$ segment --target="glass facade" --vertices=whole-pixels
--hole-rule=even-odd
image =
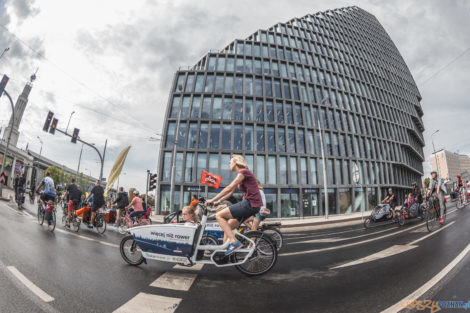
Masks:
[[[401,200],[413,181],[419,182],[423,172],[423,113],[420,103],[421,97],[411,74],[395,45],[375,17],[358,7],[348,7],[295,18],[285,23],[279,23],[266,30],[260,30],[243,40],[236,40],[217,53],[211,51],[190,69],[179,71],[175,74],[167,109],[160,155],[158,183],[159,210],[163,212],[176,210],[187,203],[191,193],[197,190],[204,196],[211,197],[217,191],[198,184],[202,169],[223,177],[221,187],[228,185],[235,176],[228,168],[229,156],[234,153],[244,155],[251,169],[264,186],[271,217],[300,217],[326,214],[323,184],[327,184],[328,214],[344,214],[368,210],[382,197],[384,188],[393,187]],[[175,189],[172,208],[170,208],[171,168],[175,163]],[[172,153],[176,141],[176,154]],[[323,148],[326,160],[322,160]]]

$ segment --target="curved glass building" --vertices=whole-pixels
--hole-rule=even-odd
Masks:
[[[279,23],[266,30],[259,30],[244,40],[235,40],[219,52],[208,52],[192,69],[176,71],[167,107],[163,139],[161,144],[157,196],[161,212],[171,211],[189,203],[191,194],[199,193],[210,198],[217,190],[198,184],[202,169],[223,177],[222,187],[227,185],[235,176],[229,170],[230,154],[242,154],[257,177],[264,185],[268,206],[273,213],[272,217],[299,217],[316,215],[349,213],[366,210],[375,205],[388,187],[394,188],[401,201],[414,180],[419,183],[423,174],[423,112],[420,105],[421,96],[411,74],[399,52],[385,30],[374,16],[357,7],[347,7],[292,19],[285,23]],[[170,198],[172,186],[172,164],[174,168],[173,202]],[[329,199],[326,209],[325,193]],[[325,168],[326,182],[323,174]]]

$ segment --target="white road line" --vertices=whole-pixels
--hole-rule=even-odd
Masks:
[[[150,286],[153,287],[176,290],[184,291],[188,291],[191,287],[197,276],[197,274],[193,273],[186,273],[166,272],[155,280]]]
[[[452,270],[466,255],[470,250],[470,245],[469,243],[463,251],[451,262],[442,270],[423,285],[397,303],[382,311],[382,313],[392,313],[400,311],[404,308],[402,304],[408,301],[416,300],[423,295],[430,289],[434,286]]]
[[[407,244],[409,245],[413,245],[431,236],[432,236],[448,227],[455,223],[455,221],[452,222],[442,227],[438,230],[430,233],[429,234],[417,239],[418,240],[413,241]]]
[[[13,266],[7,266],[7,269],[21,282],[32,292],[42,300],[45,302],[50,302],[54,301],[54,298],[49,295],[37,286],[27,278]]]
[[[77,234],[70,231],[63,230],[58,228],[56,228],[55,231],[70,235],[75,236],[82,239],[98,243],[104,245],[112,247],[119,248],[119,245],[106,242],[80,235]]]
[[[182,299],[178,298],[167,297],[140,292],[140,293],[126,303],[122,306],[114,311],[114,313],[133,313],[137,312],[142,313],[169,313],[174,312],[177,308]]]
[[[342,234],[351,232],[364,231],[364,228],[357,228],[359,229],[354,229],[350,230],[342,231],[328,233],[324,232],[324,233],[315,234],[315,233],[310,235],[302,234],[297,234],[294,236],[289,236],[289,234],[285,234],[286,239],[290,239],[288,240],[295,239],[300,239],[325,236],[331,235]]]
[[[388,229],[387,229],[371,233],[368,233],[356,236],[351,237],[339,238],[340,237],[334,238],[329,238],[315,239],[302,241],[294,242],[290,242],[289,245],[299,244],[306,243],[318,243],[325,242],[329,243],[334,242],[338,242],[350,240],[364,237],[382,233],[387,232],[393,230],[397,230],[397,228],[390,228]]]
[[[201,264],[195,264],[194,266],[188,267],[189,266],[176,265],[172,268],[176,269],[186,270],[195,271],[199,271],[203,269],[204,264],[199,263]]]
[[[395,245],[393,246],[378,252],[362,258],[337,266],[331,268],[329,269],[334,269],[352,266],[364,263],[370,262],[383,258],[391,256],[402,253],[407,251],[418,247],[419,246],[407,245]]]

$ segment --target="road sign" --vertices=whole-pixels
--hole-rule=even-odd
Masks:
[[[0,184],[4,184],[5,182],[5,175],[3,171],[0,175]]]

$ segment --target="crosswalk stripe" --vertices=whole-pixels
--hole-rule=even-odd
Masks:
[[[191,287],[197,276],[197,274],[191,273],[186,273],[166,272],[155,280],[150,286],[153,287],[176,290],[184,291],[188,291]]]
[[[168,297],[140,292],[140,293],[123,305],[114,311],[113,313],[133,313],[137,312],[142,313],[171,313],[175,311],[180,303],[182,299],[178,298]]]

